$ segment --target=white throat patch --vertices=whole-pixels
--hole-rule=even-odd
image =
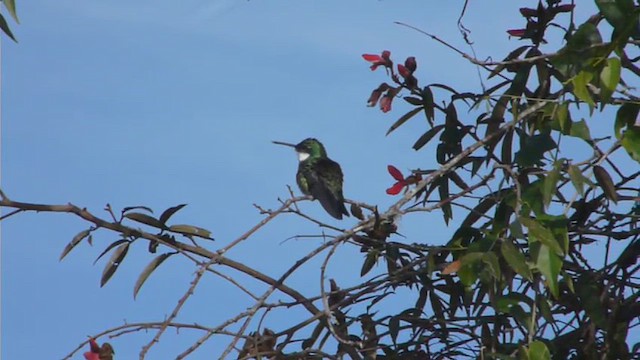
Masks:
[[[305,152],[298,152],[298,158],[300,162],[304,161],[310,157],[310,154]]]

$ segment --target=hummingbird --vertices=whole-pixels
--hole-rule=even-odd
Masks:
[[[344,203],[344,199],[342,190],[343,184],[343,174],[340,165],[336,162],[328,158],[325,148],[317,139],[311,138],[307,138],[296,145],[284,142],[272,141],[275,144],[293,147],[298,154],[299,164],[296,176],[297,183],[300,189],[305,195],[309,195],[318,200],[324,209],[333,217],[337,219],[342,219],[342,214],[349,216]]]

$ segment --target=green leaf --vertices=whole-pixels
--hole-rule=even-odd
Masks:
[[[547,347],[543,342],[539,341],[534,341],[529,344],[529,360],[550,360],[551,356],[549,351]]]
[[[548,323],[552,323],[555,321],[554,320],[549,303],[549,301],[546,296],[542,295],[538,295],[536,298],[536,302],[541,315]]]
[[[11,31],[4,17],[0,13],[0,29],[15,42],[17,42],[16,38],[15,37]]]
[[[376,264],[379,254],[377,250],[370,250],[367,254],[362,266],[360,276],[363,276],[367,274],[373,267]]]
[[[73,237],[73,239],[66,245],[61,254],[59,258],[59,262],[60,261],[76,246],[85,238],[90,235],[91,231],[91,229],[87,229],[87,230],[82,231]]]
[[[541,224],[538,220],[522,216],[524,217],[520,217],[520,221],[523,225],[527,227],[529,231],[529,243],[539,241],[547,247],[551,249],[557,254],[563,254],[563,250],[552,232]]]
[[[129,241],[125,239],[121,239],[112,243],[105,248],[94,261],[93,264],[94,266],[99,260],[99,259],[109,252],[110,250],[119,245],[129,242]]]
[[[468,287],[472,285],[478,278],[478,272],[476,268],[477,263],[482,260],[484,253],[480,252],[473,252],[465,255],[460,258],[460,262],[461,264],[460,268],[457,272],[458,276],[463,284]]]
[[[617,204],[618,197],[616,189],[612,179],[606,170],[603,167],[595,165],[593,168],[594,175],[597,182],[603,191],[604,194],[607,198]]]
[[[540,164],[545,152],[555,149],[557,145],[549,133],[544,133],[531,136],[523,135],[521,148],[515,155],[514,161],[520,165],[526,167],[538,165]]]
[[[144,210],[150,212],[148,213],[153,213],[153,210],[150,208],[146,206],[131,206],[129,207],[124,207],[122,210],[122,214],[123,214],[132,210]]]
[[[17,15],[15,1],[13,0],[3,0],[3,2],[5,6],[14,20],[18,23],[20,23],[20,22]]]
[[[494,252],[490,251],[483,254],[482,261],[486,266],[485,269],[487,269],[495,280],[501,280],[501,272],[499,263],[498,258]]]
[[[571,181],[576,190],[582,197],[584,194],[584,189],[585,177],[577,166],[573,165],[569,165],[567,172],[568,172]]]
[[[622,138],[621,143],[624,148],[628,153],[635,161],[640,162],[640,126],[632,126],[627,129],[624,133]]]
[[[614,92],[617,86],[620,81],[621,67],[621,63],[619,58],[608,58],[606,66],[602,70],[600,74],[600,79],[602,84],[604,88],[601,89],[601,93],[602,101],[605,102],[609,101],[610,97]]]
[[[188,236],[195,236],[211,240],[215,240],[211,236],[211,231],[198,227],[190,225],[184,225],[173,225],[168,228],[170,231]]]
[[[562,134],[569,135],[570,133],[572,123],[568,109],[568,102],[564,102],[558,105],[556,109],[555,115],[558,122],[559,128]]]
[[[426,132],[414,143],[413,148],[416,151],[420,149],[425,145],[436,135],[442,130],[445,128],[445,125],[437,125],[432,128]]]
[[[617,1],[613,0],[596,0],[595,2],[599,10],[606,20],[608,22],[615,28],[622,26],[626,23],[627,15],[625,11],[620,7],[618,6]]]
[[[557,298],[559,294],[558,275],[562,266],[562,262],[561,258],[545,244],[541,244],[537,252],[536,260],[536,264],[539,270],[545,278],[547,286],[554,297]]]
[[[422,110],[422,107],[416,107],[410,111],[399,118],[389,129],[386,134],[387,136],[396,129],[402,125],[416,114]]]
[[[580,300],[582,308],[598,327],[602,329],[606,328],[607,322],[607,307],[602,303],[600,295],[602,293],[602,289],[598,280],[593,275],[586,273],[578,279],[576,286],[577,294]]]
[[[104,269],[102,274],[100,286],[102,287],[106,284],[116,271],[123,260],[127,254],[130,242],[126,242],[118,247],[113,254],[107,263]]]
[[[170,217],[187,205],[188,204],[181,204],[176,206],[167,209],[162,213],[159,219],[160,222],[164,224],[168,221]]]
[[[397,337],[399,332],[400,320],[401,319],[397,316],[391,316],[388,323],[389,330],[389,334],[394,344],[396,344]]]
[[[568,236],[568,228],[569,220],[563,215],[551,215],[541,214],[538,218],[541,224],[550,230],[554,237],[556,241],[563,250],[563,254],[567,254],[568,252],[569,241]]]
[[[425,113],[425,115],[430,125],[433,127],[435,115],[435,110],[433,94],[430,88],[427,85],[422,91],[423,102],[423,106]]]
[[[508,239],[504,239],[501,245],[501,251],[504,258],[509,266],[517,273],[530,281],[531,281],[533,277],[531,270],[526,262],[526,259],[523,253],[513,244],[511,240],[507,238]]]
[[[551,201],[557,190],[557,184],[560,179],[560,169],[563,161],[559,160],[554,163],[554,168],[548,172],[544,179],[542,189],[543,203],[546,208],[550,205]]]
[[[639,113],[640,109],[640,105],[633,103],[624,103],[618,110],[616,115],[615,126],[614,124],[615,135],[618,140],[622,139],[623,133],[623,129],[632,127],[635,123]]]
[[[449,198],[449,181],[445,178],[442,182],[438,188],[441,203],[442,203],[441,209],[442,209],[444,220],[447,225],[452,218],[452,206],[450,202],[443,203]]]
[[[574,122],[571,124],[570,135],[569,133],[570,136],[579,138],[589,142],[590,140],[591,142],[591,137],[589,128],[585,120],[583,118],[582,120]]]
[[[575,76],[572,80],[573,88],[573,92],[576,97],[580,100],[588,104],[592,108],[596,105],[590,94],[588,90],[587,86],[593,78],[593,73],[583,70]]]
[[[148,215],[141,213],[134,212],[132,213],[128,213],[124,214],[124,217],[144,224],[147,225],[161,229],[167,229],[166,225],[163,224],[163,223],[156,219]]]
[[[142,286],[146,281],[153,271],[157,269],[162,263],[174,253],[166,253],[160,255],[156,257],[145,267],[135,283],[133,295],[134,299],[136,298],[137,294]]]

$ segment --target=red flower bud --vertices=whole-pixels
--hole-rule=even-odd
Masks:
[[[520,13],[525,17],[536,17],[537,15],[537,10],[535,9],[523,7],[519,9]]]
[[[415,57],[411,56],[411,57],[406,58],[404,66],[412,73],[417,69],[417,65]]]
[[[411,71],[404,66],[405,65],[397,64],[398,72],[402,77],[406,79],[407,77],[411,76]]]
[[[507,30],[507,33],[511,36],[518,37],[522,37],[525,35],[526,29],[510,29],[512,30]]]
[[[388,91],[380,101],[379,103],[380,105],[380,109],[385,113],[390,111],[391,110],[391,106],[393,99],[393,95],[390,96],[389,92]]]

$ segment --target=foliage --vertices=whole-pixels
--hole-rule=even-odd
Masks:
[[[15,0],[3,0],[2,2],[4,6],[7,10],[12,18],[18,23],[20,23],[17,16],[16,9]],[[17,42],[16,38],[10,29],[8,24],[4,16],[0,13],[0,29],[8,36],[14,41]]]
[[[210,250],[211,232],[194,225],[169,225],[170,218],[185,205],[168,208],[157,219],[147,207],[125,207],[117,217],[108,205],[109,220],[72,205],[44,205],[15,202],[3,194],[0,205],[24,211],[72,212],[92,225],[76,235],[62,252],[61,259],[99,230],[118,233],[120,238],[107,246],[99,257],[112,253],[100,281],[103,286],[126,259],[132,242],[146,242],[152,257],[133,288],[136,295],[148,277],[170,257],[178,254],[198,268],[194,281],[170,316],[163,321],[130,328],[157,330],[152,341],[142,349],[142,358],[169,327],[188,327],[174,320],[206,272],[216,274],[216,267],[228,267],[270,286],[262,295],[252,294],[255,306],[215,327],[189,325],[203,333],[202,338],[178,357],[187,356],[214,335],[233,333],[234,337],[222,356],[235,351],[240,358],[310,359],[350,357],[356,359],[492,358],[509,359],[629,358],[640,353],[639,345],[629,346],[627,336],[639,326],[640,309],[638,276],[640,196],[640,128],[638,121],[640,102],[624,79],[640,75],[637,59],[629,56],[640,40],[638,21],[640,7],[631,0],[595,0],[600,12],[581,24],[573,24],[574,5],[548,0],[534,8],[520,8],[525,27],[506,31],[523,43],[498,62],[483,62],[461,52],[471,65],[482,69],[491,85],[478,92],[457,90],[445,84],[420,85],[417,59],[410,57],[395,67],[390,51],[362,55],[374,71],[384,69],[391,79],[376,87],[367,102],[387,113],[400,95],[410,109],[389,127],[388,136],[417,116],[425,116],[425,130],[411,146],[417,151],[435,151],[439,169],[417,169],[405,177],[395,166],[387,166],[394,182],[386,194],[403,194],[394,206],[382,213],[376,206],[350,200],[352,214],[361,221],[351,229],[338,229],[302,214],[295,204],[309,197],[291,197],[275,210],[258,209],[266,218],[225,247]],[[287,212],[299,215],[334,232],[329,239],[276,279],[225,256],[227,251],[249,238],[276,216]],[[314,297],[307,297],[285,284],[288,278],[313,257],[325,253],[322,274],[338,246],[357,246],[363,254],[360,283],[342,290],[334,279]],[[454,207],[464,213],[444,247],[401,240],[396,234],[398,219],[439,210],[447,224],[455,218]],[[250,328],[252,319],[262,312],[269,326],[268,312],[275,308],[303,307],[309,314],[287,329]],[[593,137],[591,115],[605,110],[617,114],[610,124],[611,136]],[[378,307],[402,290],[411,293],[415,300],[391,313],[378,312]],[[605,254],[602,264],[582,256],[583,250],[598,246]],[[543,53],[540,46],[554,42],[556,32],[564,39],[555,53]],[[571,138],[592,149],[590,153],[571,154]],[[267,303],[274,291],[290,297],[292,302]],[[386,265],[383,275],[369,276],[376,263]],[[105,331],[101,336],[123,331],[122,326]],[[622,248],[618,256],[612,256],[614,247]],[[434,35],[424,34],[450,47]],[[239,324],[239,330],[230,330],[232,324]],[[613,156],[624,151],[626,158]],[[602,33],[612,33],[605,41]]]

